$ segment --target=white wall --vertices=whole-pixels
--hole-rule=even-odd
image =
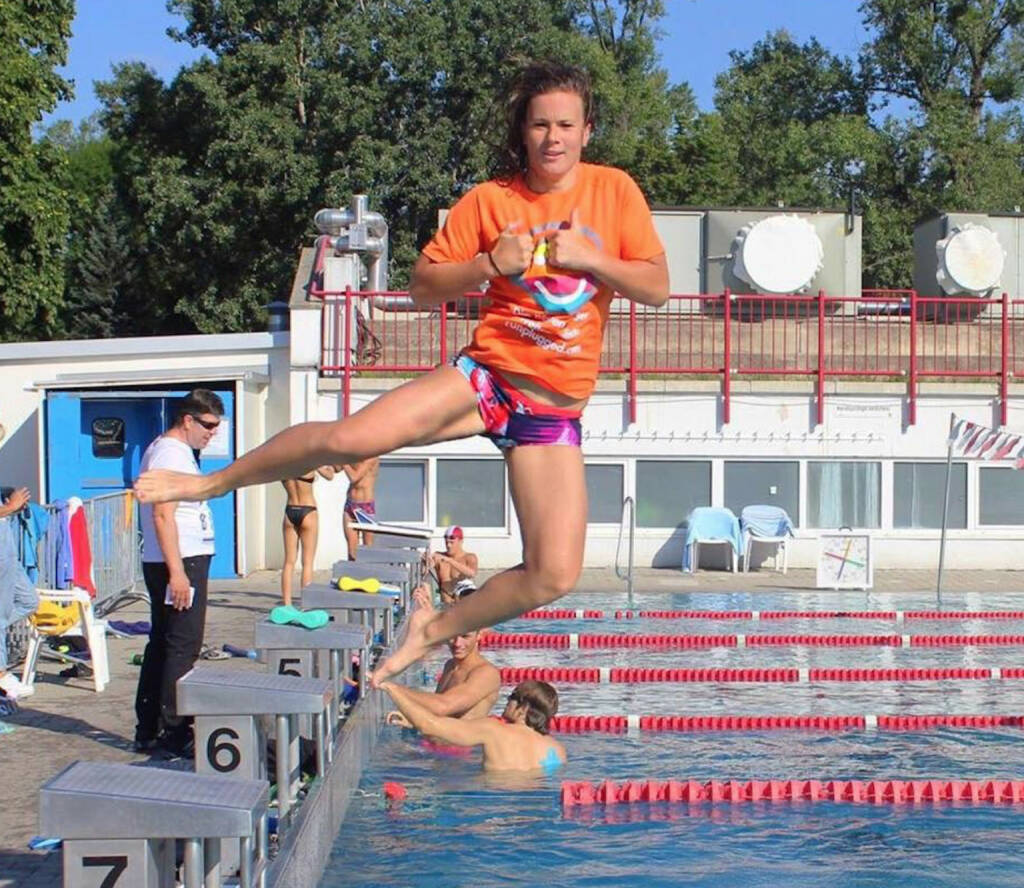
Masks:
[[[944,460],[950,411],[987,425],[998,422],[995,393],[984,385],[922,385],[916,426],[906,427],[905,388],[899,384],[833,383],[827,388],[825,425],[816,428],[813,386],[807,383],[734,383],[730,424],[721,424],[721,393],[718,381],[642,382],[637,424],[629,428],[622,381],[602,381],[584,416],[585,456],[623,462],[626,494],[634,493],[634,461],[639,458],[711,460],[713,497],[721,498],[725,459],[872,459],[882,463],[882,527],[874,532],[876,567],[935,567],[939,531],[893,529],[891,499],[893,460]],[[26,484],[42,498],[41,383],[68,380],[70,374],[93,374],[114,384],[169,381],[178,386],[189,372],[208,379],[249,369],[261,379],[242,383],[238,449],[243,454],[289,424],[307,419],[334,420],[341,415],[340,392],[290,351],[288,334],[244,334],[227,336],[157,337],[145,339],[0,345],[0,421],[6,432],[0,443],[0,482]],[[1024,568],[1024,527],[978,527],[977,463],[968,469],[968,528],[951,531],[946,563],[952,568]],[[281,485],[268,485],[241,493],[239,531],[247,570],[280,566],[283,496]],[[340,516],[348,485],[343,477],[332,482],[316,481],[322,531],[317,563],[323,568],[346,554]],[[506,502],[507,525],[501,529],[470,530],[471,546],[487,567],[513,564],[520,556],[519,531],[511,504]],[[485,439],[475,438],[427,448],[407,448],[396,455],[428,460],[427,516],[435,515],[434,469],[439,456],[496,457],[498,451]],[[682,543],[668,530],[640,529],[636,540],[638,564],[678,564]],[[615,557],[616,525],[591,526],[585,556],[588,566],[609,566]],[[801,528],[791,550],[791,565],[812,566],[818,550],[814,530]],[[366,404],[399,380],[353,380],[353,410]],[[1024,428],[1023,387],[1013,392],[1009,415],[1009,427]]]
[[[215,379],[238,379],[238,408],[243,415],[236,427],[236,450],[242,454],[287,424],[288,334],[239,334],[0,344],[0,422],[6,431],[0,442],[0,484],[27,484],[37,500],[46,500],[42,411],[46,387],[86,389],[164,384],[175,387]],[[258,569],[277,560],[266,533],[268,511],[273,505],[263,488],[257,488],[239,493],[238,540],[245,570]]]
[[[893,463],[897,460],[945,462],[950,412],[990,425],[996,424],[997,401],[980,386],[924,385],[918,403],[918,424],[905,426],[905,388],[897,384],[831,383],[826,394],[825,424],[817,428],[813,385],[745,382],[734,385],[730,425],[721,425],[721,389],[715,381],[641,383],[637,424],[626,428],[626,406],[621,382],[602,382],[584,413],[584,454],[586,458],[623,461],[626,494],[635,494],[635,459],[698,459],[712,462],[712,505],[722,505],[724,465],[727,459],[762,460],[857,459],[881,462],[881,527],[873,531],[875,568],[933,568],[937,563],[939,531],[893,528]],[[1024,527],[978,527],[977,463],[968,464],[968,527],[949,531],[946,565],[950,568],[1024,569]],[[471,546],[486,567],[514,564],[520,556],[519,529],[509,502],[506,528],[466,530]],[[393,455],[428,460],[427,516],[434,516],[435,498],[431,486],[437,458],[460,456],[492,457],[498,452],[486,439],[475,438],[422,448],[406,448]],[[683,541],[669,529],[637,530],[636,555],[638,565],[678,565]],[[618,526],[592,525],[589,529],[584,563],[595,568],[614,563]],[[790,566],[814,567],[818,555],[817,530],[801,527],[790,547]],[[353,380],[353,411],[370,402],[395,381]],[[325,567],[346,553],[339,526],[336,536],[323,532],[318,563]],[[345,487],[344,480],[317,489],[322,511],[339,515]],[[319,419],[337,417],[341,394],[325,390],[318,401]],[[1024,405],[1011,403],[1009,426],[1024,429]],[[801,468],[801,502],[805,500],[806,469]]]

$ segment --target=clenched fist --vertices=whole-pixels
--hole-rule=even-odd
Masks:
[[[534,246],[532,237],[525,233],[519,233],[521,222],[513,222],[508,224],[499,236],[489,255],[495,271],[502,276],[512,276],[521,274],[531,266]]]

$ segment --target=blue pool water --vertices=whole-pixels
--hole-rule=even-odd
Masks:
[[[938,729],[919,732],[790,732],[566,736],[569,766],[553,777],[497,778],[480,773],[478,752],[468,759],[442,758],[424,751],[411,733],[390,727],[385,730],[345,822],[321,884],[325,886],[480,886],[510,884],[565,886],[916,886],[1021,885],[1019,836],[1024,824],[1024,808],[1007,806],[877,806],[818,803],[718,805],[626,805],[562,811],[559,798],[560,781],[639,778],[680,779],[861,778],[1024,778],[1024,732],[1012,729],[980,730]],[[559,688],[563,714],[1005,713],[1024,714],[1024,680],[905,683],[564,685]],[[1024,647],[915,649],[782,647],[696,651],[561,651],[498,649],[487,654],[499,666],[554,665],[687,667],[786,666],[892,667],[1024,665]],[[801,633],[1024,634],[1024,621],[916,621],[898,629],[891,621],[823,620],[770,623],[650,620],[520,621],[499,628],[520,631],[685,633],[738,632]],[[926,597],[798,593],[739,595],[694,593],[643,596],[637,606],[653,609],[924,609],[935,603]],[[945,602],[947,609],[1024,609],[1024,604],[1008,596],[988,593]],[[625,607],[625,596],[575,595],[559,605],[610,610]],[[384,781],[401,781],[410,793],[402,804],[387,806],[380,792]],[[409,678],[414,685],[429,681],[443,660],[440,653]]]

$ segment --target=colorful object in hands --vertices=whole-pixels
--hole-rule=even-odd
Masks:
[[[342,576],[336,580],[335,584],[337,588],[343,591],[361,591],[370,594],[376,594],[380,591],[381,585],[379,580],[375,578],[357,579],[346,576]]]
[[[326,610],[318,610],[302,611],[290,605],[283,605],[273,608],[268,616],[272,623],[281,625],[290,624],[300,625],[307,629],[314,629],[321,628],[329,623],[330,617]]]

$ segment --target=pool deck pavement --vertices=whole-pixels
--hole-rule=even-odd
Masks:
[[[38,834],[38,787],[72,761],[85,760],[147,764],[149,757],[133,753],[134,697],[139,669],[129,661],[144,649],[146,638],[108,638],[111,682],[103,693],[95,694],[90,677],[63,679],[57,673],[66,666],[45,658],[40,661],[35,695],[26,699],[18,713],[0,719],[15,729],[0,736],[0,785],[5,803],[0,809],[0,888],[52,888],[60,884],[60,852],[33,852],[26,846],[31,837]],[[210,584],[206,642],[217,650],[224,642],[251,647],[253,623],[278,603],[278,571],[261,571],[242,580],[214,581]],[[746,574],[704,570],[689,576],[674,569],[636,569],[634,589],[639,593],[675,590],[689,592],[760,592],[813,590],[816,577],[812,569],[791,569],[786,576],[766,570]],[[947,570],[943,586],[951,595],[974,591],[1020,594],[1024,608],[1024,571]],[[899,594],[935,591],[935,571],[915,570],[876,570],[874,592]],[[587,569],[578,586],[590,592],[623,592],[624,584],[608,569]],[[116,611],[110,618],[128,621],[148,619],[148,605],[136,601]],[[262,669],[260,665],[247,660],[233,660],[236,667]],[[190,763],[152,763],[159,766],[191,769]]]

